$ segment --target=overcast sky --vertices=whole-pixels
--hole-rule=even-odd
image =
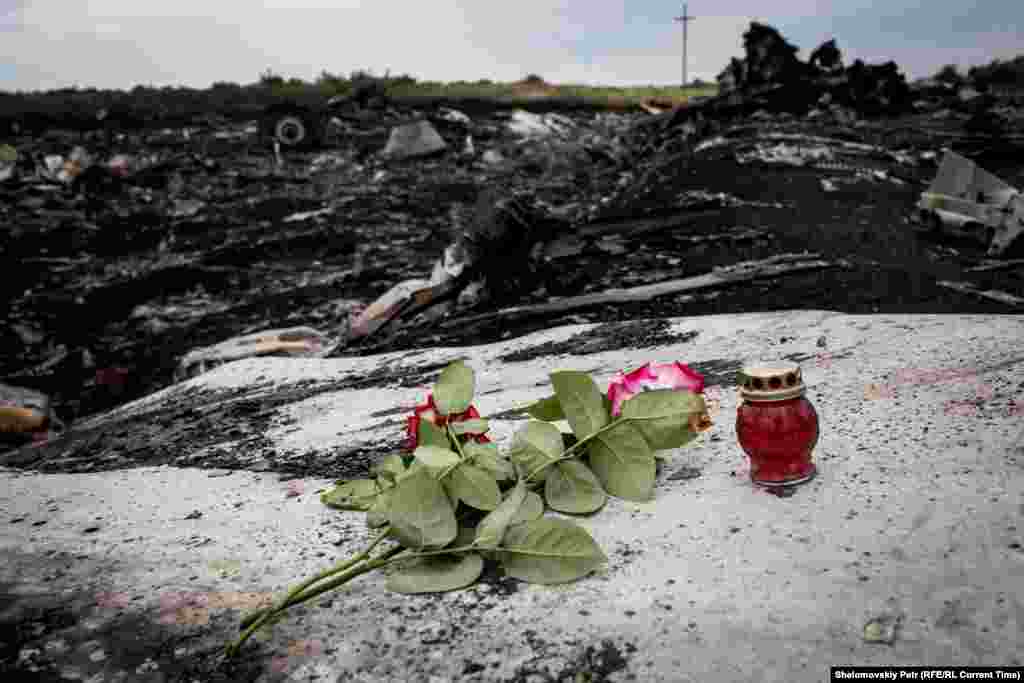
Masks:
[[[311,80],[323,70],[346,75],[354,69],[410,74],[422,80],[516,80],[534,72],[555,83],[632,84],[676,84],[681,77],[682,29],[673,19],[681,13],[681,3],[666,1],[583,0],[494,2],[490,0],[374,1],[327,0],[0,0],[0,90],[34,90],[73,86],[128,89],[138,84],[207,87],[214,81],[253,82],[267,67],[285,76]],[[695,0],[689,3],[689,74],[710,81],[732,56],[742,56],[742,34],[752,19],[769,23],[800,48],[802,58],[823,41],[835,37],[847,63],[858,57],[870,62],[894,59],[911,78],[928,75],[947,62],[965,67],[1024,53],[1024,3],[1020,0],[983,0],[975,3],[946,0],[845,0],[835,3],[806,0]]]

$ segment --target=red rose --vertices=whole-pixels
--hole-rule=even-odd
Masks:
[[[418,433],[421,420],[426,420],[443,429],[450,422],[459,422],[479,418],[479,413],[472,405],[465,411],[448,417],[438,414],[432,395],[428,394],[426,403],[415,407],[413,416],[408,417],[407,430],[407,449],[413,452],[418,445]],[[488,443],[491,441],[483,434],[465,436],[481,443]]]

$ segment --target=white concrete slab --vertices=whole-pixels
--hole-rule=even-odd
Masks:
[[[652,360],[705,364],[711,384],[731,383],[733,363],[756,357],[799,359],[821,422],[817,478],[786,499],[751,487],[734,428],[736,399],[730,385],[720,392],[721,414],[696,446],[674,454],[659,478],[655,500],[643,505],[613,500],[596,516],[580,519],[611,559],[602,571],[569,586],[545,587],[495,580],[464,592],[425,596],[386,594],[381,576],[364,576],[319,605],[296,609],[246,662],[258,680],[393,681],[509,681],[556,680],[727,681],[821,681],[835,664],[1021,665],[1024,644],[1024,316],[853,316],[817,311],[673,319],[672,332],[700,332],[694,339],[646,349],[617,348],[586,355],[551,352],[519,363],[499,357],[544,343],[565,341],[594,326],[566,327],[495,345],[352,359],[253,359],[232,363],[91,421],[96,434],[157,422],[196,395],[207,401],[242,400],[328,381],[349,387],[272,407],[273,418],[287,418],[287,427],[266,427],[264,449],[321,453],[401,437],[399,405],[414,405],[430,384],[408,370],[465,356],[477,372],[480,412],[495,415],[550,393],[546,375],[553,369],[590,370],[602,385],[619,369]],[[328,510],[315,495],[330,479],[281,480],[273,474],[164,465],[100,473],[44,474],[6,469],[0,472],[0,577],[7,595],[0,618],[23,615],[31,604],[65,605],[68,625],[52,619],[19,648],[22,663],[79,675],[81,680],[187,680],[204,646],[221,645],[237,626],[240,607],[279,591],[361,548],[369,537],[361,514]],[[864,627],[874,618],[900,619],[892,644],[865,642]],[[508,412],[492,426],[500,444],[523,422]],[[207,607],[189,612],[175,603],[174,592],[186,592]],[[702,468],[697,479],[671,480],[682,463]],[[395,377],[360,389],[357,379]],[[203,455],[183,452],[181,461],[204,463]]]

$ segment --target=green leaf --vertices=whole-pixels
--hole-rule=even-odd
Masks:
[[[511,462],[499,454],[498,447],[494,444],[489,443],[485,444],[470,441],[463,445],[463,450],[466,456],[472,463],[492,474],[497,481],[507,481],[515,478],[515,469]]]
[[[344,510],[365,511],[369,510],[378,497],[380,490],[376,481],[368,479],[357,479],[353,480],[343,481],[330,490],[321,494],[321,502],[330,507]]]
[[[485,454],[491,455],[499,457],[498,446],[494,443],[485,442],[483,443],[471,440],[461,445],[464,453],[469,460]]]
[[[402,456],[398,454],[388,454],[382,461],[375,466],[374,471],[382,478],[392,483],[396,481],[401,475],[405,473],[406,469]]]
[[[448,437],[444,429],[425,419],[420,419],[418,426],[417,446],[433,446],[445,449],[449,448],[449,444]]]
[[[516,432],[513,438],[509,453],[510,460],[518,466],[524,476],[528,476],[541,466],[548,465],[557,460],[563,452],[563,445],[561,433],[556,426],[549,423],[538,421],[530,421]],[[542,481],[547,475],[548,469],[546,468],[535,476],[535,480]]]
[[[475,582],[481,575],[484,565],[482,557],[476,553],[468,552],[415,558],[411,559],[389,575],[386,581],[387,588],[392,591],[405,594],[413,594],[450,591],[463,588]]]
[[[610,417],[604,405],[602,395],[594,382],[586,373],[570,371],[551,372],[551,381],[573,433],[580,439],[585,438],[608,424]]]
[[[475,376],[473,370],[461,361],[456,361],[443,370],[433,390],[433,399],[438,411],[441,415],[448,416],[464,412],[470,407],[473,398],[475,387]]]
[[[571,514],[588,514],[600,509],[606,502],[607,496],[595,474],[583,463],[577,459],[563,460],[552,467],[545,484],[545,497],[551,508],[559,512]]]
[[[652,450],[662,450],[681,447],[697,436],[689,427],[689,418],[692,414],[703,412],[705,408],[704,400],[701,395],[685,391],[663,390],[653,390],[635,395],[622,404],[621,419],[629,419],[634,428],[638,429]]]
[[[497,554],[506,573],[515,578],[533,583],[546,584],[564,583],[576,580],[593,571],[607,559],[601,549],[585,529],[567,520],[552,518],[542,518],[531,522],[510,527]]]
[[[392,491],[389,519],[394,537],[406,548],[417,549],[428,547],[444,547],[456,537],[458,527],[452,504],[441,485],[429,472],[421,471],[402,479]]]
[[[433,470],[443,470],[456,465],[460,462],[459,455],[453,451],[446,448],[441,448],[434,446],[420,446],[414,452],[414,458],[424,466]]]
[[[486,433],[489,429],[489,422],[485,419],[477,418],[473,418],[462,421],[450,423],[452,431],[457,435],[467,434],[476,435],[481,435]]]
[[[517,513],[509,525],[517,525],[537,520],[543,516],[545,509],[544,502],[540,495],[535,492],[528,490],[525,498]]]
[[[500,505],[482,519],[477,527],[474,544],[482,548],[494,549],[500,544],[507,529],[515,519],[526,498],[528,492],[524,480],[519,480],[516,485],[509,491]]]
[[[389,524],[389,513],[394,487],[393,487],[380,494],[367,512],[366,520],[367,524],[370,528],[379,528]]]
[[[460,524],[456,537],[450,545],[452,547],[465,547],[473,544],[476,536],[476,529],[472,526]]]
[[[656,470],[655,458],[642,434],[630,422],[622,421],[608,431],[594,438],[588,446],[590,466],[600,481],[605,491],[614,496],[633,501],[646,501],[652,497]]]
[[[436,478],[440,476],[441,470],[432,468],[429,467],[419,460],[414,458],[410,463],[404,473],[399,477],[398,481],[421,472],[427,472]]]
[[[566,417],[562,409],[560,402],[556,396],[548,396],[525,408],[529,415],[539,420],[550,422],[564,420]]]
[[[449,491],[454,497],[479,510],[490,511],[495,509],[501,503],[501,494],[498,486],[493,476],[485,470],[463,462],[451,472],[446,482]]]

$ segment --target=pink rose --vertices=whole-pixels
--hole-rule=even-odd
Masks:
[[[681,362],[666,364],[649,363],[629,373],[618,373],[611,383],[607,393],[609,399],[612,403],[612,415],[618,417],[624,402],[636,394],[646,391],[664,389],[688,391],[692,393],[704,393],[704,377]]]

